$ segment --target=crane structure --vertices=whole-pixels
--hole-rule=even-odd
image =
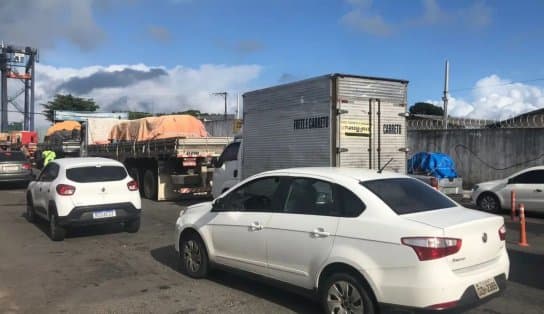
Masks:
[[[8,107],[11,103],[15,109],[24,115],[23,125],[23,130],[28,131],[34,131],[34,124],[35,108],[34,104],[35,86],[35,63],[40,61],[37,48],[6,45],[2,42],[0,46],[0,131],[5,133],[8,129]],[[24,86],[11,97],[8,98],[8,79],[12,79],[20,81]],[[17,98],[24,93],[24,107],[17,102]]]

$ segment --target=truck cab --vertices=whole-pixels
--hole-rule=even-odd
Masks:
[[[242,137],[235,137],[234,141],[227,145],[215,163],[215,167],[213,175],[212,192],[213,197],[216,198],[224,192],[231,188],[241,181],[242,173],[241,174],[242,166]]]

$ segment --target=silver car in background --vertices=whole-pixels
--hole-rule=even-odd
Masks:
[[[23,153],[19,151],[5,151],[0,153],[0,183],[10,183],[17,184],[26,185],[35,178],[32,172],[32,168],[31,164]]]
[[[538,166],[525,169],[510,176],[504,179],[497,180],[480,183],[475,186],[472,192],[472,200],[480,209],[492,212],[498,212],[502,209],[509,209],[511,206],[511,192],[515,190],[516,196],[516,203],[519,204],[523,203],[526,210],[537,211],[544,211],[544,166]]]

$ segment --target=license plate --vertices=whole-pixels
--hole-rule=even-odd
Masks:
[[[491,278],[475,284],[474,286],[477,294],[480,299],[484,298],[490,295],[499,291],[499,287],[496,282],[494,278]]]
[[[5,166],[3,167],[4,171],[9,172],[16,172],[20,169],[19,168],[18,166]]]
[[[114,210],[107,210],[105,211],[101,211],[93,212],[93,219],[98,219],[115,217],[116,215],[116,211]]]

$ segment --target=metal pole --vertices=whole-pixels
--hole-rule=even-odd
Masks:
[[[8,106],[7,83],[7,56],[4,51],[4,48],[2,48],[2,52],[0,55],[0,64],[1,76],[0,80],[1,90],[0,103],[1,101],[0,116],[0,123],[1,127],[0,128],[2,132],[6,132],[8,125],[8,119],[7,112]]]
[[[227,120],[227,94],[229,93],[225,92],[224,93],[224,100],[225,104],[224,113],[224,120]]]
[[[28,131],[30,130],[30,111],[29,105],[30,107],[29,99],[30,95],[29,94],[30,85],[29,87],[29,79],[25,79],[24,82],[24,111],[23,130]],[[29,74],[29,71],[25,71],[26,74]]]
[[[35,128],[35,101],[34,103],[35,97],[35,69],[36,55],[32,58],[31,71],[31,79],[30,94],[30,98],[29,119],[29,130],[34,132]]]
[[[445,71],[444,93],[442,98],[443,102],[443,128],[446,129],[448,128],[448,96],[449,76],[449,62],[450,61],[446,60]]]

